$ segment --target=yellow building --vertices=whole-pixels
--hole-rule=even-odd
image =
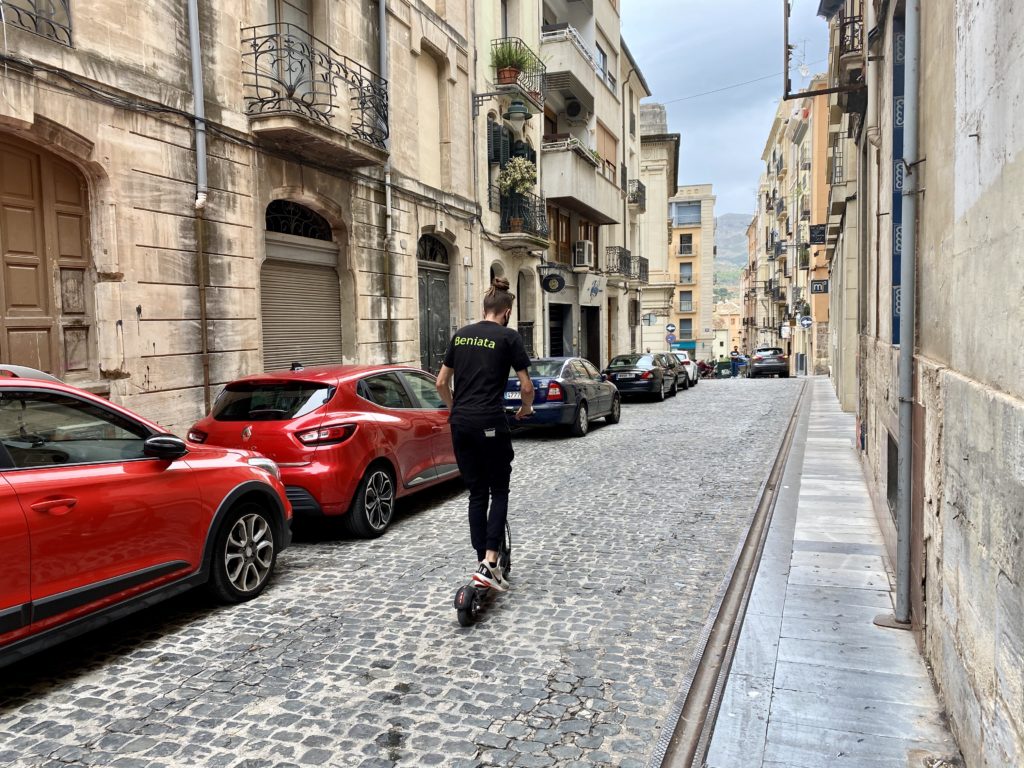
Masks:
[[[714,331],[712,323],[714,264],[715,200],[711,184],[680,186],[676,195],[669,200],[669,213],[672,236],[669,247],[669,265],[677,285],[671,323],[676,326],[674,348],[688,350],[695,359],[707,359],[714,354]]]

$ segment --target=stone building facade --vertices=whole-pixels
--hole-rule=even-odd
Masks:
[[[1020,555],[1024,524],[1024,439],[1024,374],[1018,337],[1024,318],[1020,297],[1024,286],[1024,238],[1020,100],[1024,94],[1024,51],[1014,2],[920,4],[917,109],[909,109],[908,38],[913,32],[901,3],[836,1],[821,3],[821,12],[832,20],[831,73],[834,82],[852,89],[830,97],[838,126],[834,166],[857,172],[844,196],[833,183],[830,252],[832,263],[834,347],[842,356],[833,374],[845,407],[857,412],[859,430],[856,436],[894,562],[900,462],[909,463],[909,604],[911,621],[932,668],[967,766],[1024,765],[1024,572]],[[910,454],[900,456],[900,346],[913,345]],[[915,233],[916,301],[906,298],[901,277],[910,227]],[[906,131],[915,124],[920,138],[917,157],[904,157]],[[899,332],[901,313],[913,313],[914,335],[903,339]],[[915,221],[904,216],[908,188],[918,202]]]
[[[493,274],[506,274],[520,298],[514,320],[534,354],[583,353],[598,362],[636,342],[640,290],[646,281],[638,201],[629,184],[640,185],[639,100],[651,94],[622,40],[617,3],[603,0],[582,11],[573,3],[384,0],[302,0],[142,3],[96,0],[85,14],[74,0],[28,1],[8,7],[0,127],[6,200],[0,233],[6,242],[0,359],[40,368],[127,405],[180,432],[205,410],[225,382],[248,373],[322,363],[404,363],[435,371],[454,328],[479,316],[481,297]],[[526,157],[539,169],[537,185],[510,205],[495,187],[504,161]],[[496,44],[514,39],[531,55],[527,74],[501,85],[492,57]],[[543,292],[541,278],[559,270],[568,278],[562,297]],[[564,242],[551,227],[552,207],[568,210]],[[544,138],[563,131],[580,133],[568,152]],[[572,265],[579,241],[591,241],[593,261]],[[544,79],[541,53],[550,61],[561,80]]]
[[[672,324],[676,326],[674,348],[689,351],[694,360],[708,359],[714,352],[714,330],[712,322],[715,248],[715,198],[711,184],[681,185],[669,200],[669,211],[671,234],[669,246],[669,269],[678,282],[671,312]],[[654,328],[653,336],[658,338],[658,347],[651,346],[652,350],[665,347],[665,328],[659,325]]]

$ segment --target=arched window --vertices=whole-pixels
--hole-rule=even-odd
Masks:
[[[332,241],[333,237],[330,225],[323,217],[303,205],[287,200],[274,200],[266,208],[266,231],[309,238],[326,241]]]
[[[425,235],[420,238],[417,248],[417,260],[423,262],[430,262],[441,265],[449,265],[449,258],[447,248],[438,238],[429,235]]]

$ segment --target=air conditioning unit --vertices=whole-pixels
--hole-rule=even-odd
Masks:
[[[589,121],[590,113],[586,110],[584,106],[580,101],[573,99],[569,99],[566,103],[565,112],[567,120],[571,125],[580,125],[585,124]]]
[[[574,243],[573,270],[591,270],[595,268],[594,253],[594,245],[592,241],[581,240]]]

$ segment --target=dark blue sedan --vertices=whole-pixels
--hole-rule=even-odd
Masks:
[[[591,420],[603,417],[612,425],[620,421],[621,403],[617,388],[607,380],[589,360],[575,357],[541,358],[531,362],[529,371],[535,390],[534,415],[517,423],[524,426],[567,426],[575,437],[587,435]],[[504,400],[507,411],[513,412],[518,408],[521,398],[519,381],[513,374],[507,381]]]

